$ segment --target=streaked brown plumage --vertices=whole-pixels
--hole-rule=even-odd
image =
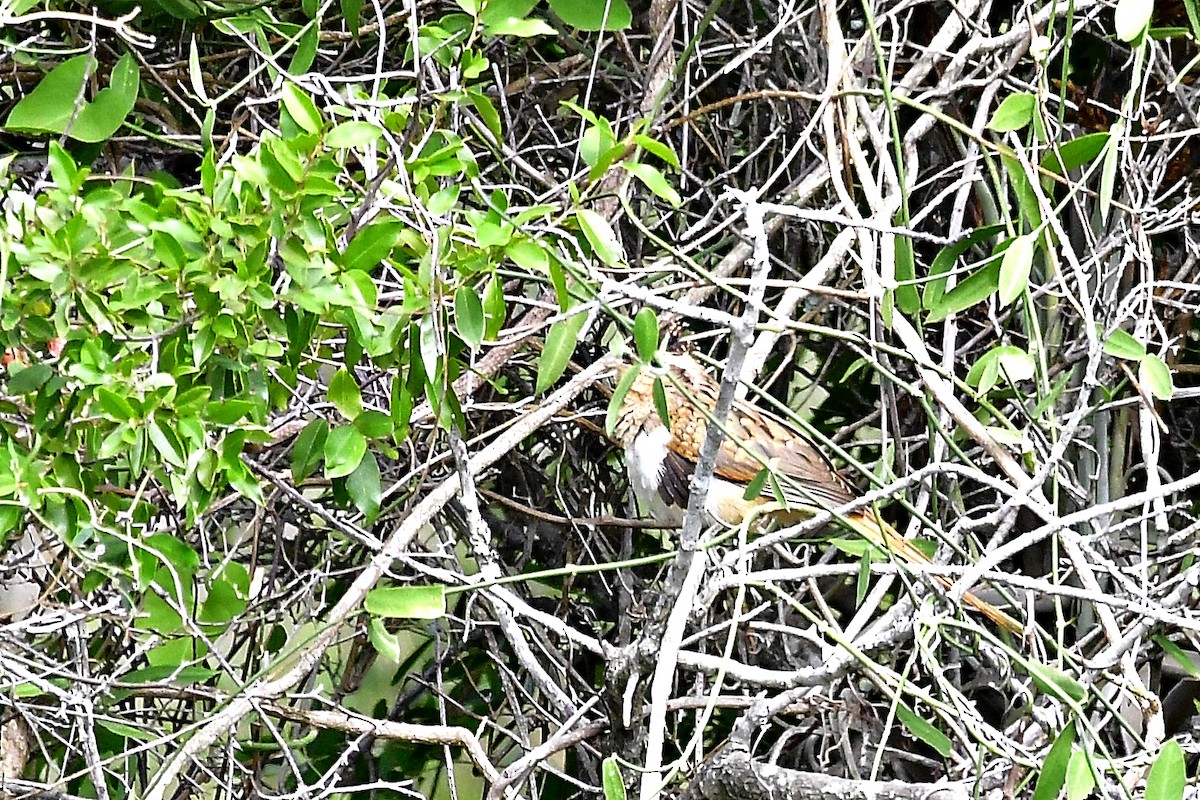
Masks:
[[[820,511],[846,505],[860,496],[835,470],[823,453],[790,424],[746,402],[736,402],[724,426],[726,435],[719,450],[706,504],[710,516],[729,526],[740,525],[755,509],[782,525],[794,524]],[[663,358],[666,369],[643,366],[624,398],[615,432],[626,453],[626,462],[634,490],[655,519],[668,523],[682,523],[688,500],[692,475],[707,431],[708,417],[715,405],[720,385],[691,356],[670,354]],[[912,564],[928,564],[929,558],[866,508],[847,513],[844,521],[868,541]],[[1004,628],[1021,634],[1022,626],[1000,610],[968,593],[961,600]],[[767,482],[761,495],[753,500],[744,499],[746,485],[765,467],[770,467],[777,480]],[[660,378],[668,412],[669,431],[663,424],[654,401],[654,385]],[[941,576],[937,581],[947,589],[952,582]],[[779,487],[783,497],[774,496],[772,485]]]

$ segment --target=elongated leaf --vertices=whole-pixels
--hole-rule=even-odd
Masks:
[[[1022,296],[1028,285],[1035,251],[1036,237],[1032,234],[1016,237],[1003,254],[998,281],[999,296],[1001,307],[1006,306]]]
[[[626,800],[626,789],[621,775],[618,761],[613,755],[602,761],[602,781],[605,800]]]
[[[589,32],[626,30],[632,23],[631,10],[626,0],[550,0],[550,8],[568,25]]]
[[[953,269],[958,259],[972,247],[991,238],[1004,229],[1003,225],[998,224],[974,229],[967,237],[944,247],[934,259],[929,271],[930,280],[925,283],[922,299],[922,305],[927,310],[934,308],[944,295],[947,278],[943,277]]]
[[[647,306],[641,309],[636,316],[634,322],[634,337],[639,357],[643,360],[650,360],[658,349],[659,335],[659,325],[656,313],[653,308]]]
[[[328,399],[348,421],[353,421],[363,410],[363,406],[359,387],[355,380],[344,367],[337,371],[330,381],[328,392]]]
[[[943,757],[948,757],[952,749],[952,743],[948,736],[931,723],[920,716],[901,702],[896,706],[896,715],[903,725],[916,737],[927,744]]]
[[[1139,380],[1153,396],[1161,400],[1170,400],[1174,392],[1172,376],[1170,370],[1160,357],[1154,354],[1148,354],[1141,359],[1139,367]]]
[[[596,255],[605,263],[611,266],[619,265],[623,259],[623,250],[611,226],[601,215],[588,209],[582,209],[576,212],[576,217],[581,229]]]
[[[485,331],[485,322],[483,305],[478,296],[472,288],[467,286],[462,286],[456,291],[454,303],[455,325],[459,335],[463,340],[473,351],[478,349],[483,339]]]
[[[322,419],[314,419],[308,423],[299,435],[293,447],[291,473],[294,483],[299,484],[313,472],[324,456],[324,447],[329,431],[329,425]]]
[[[1070,759],[1075,738],[1075,724],[1072,720],[1058,736],[1045,757],[1035,787],[1032,800],[1056,800],[1066,780],[1067,769]]]
[[[585,313],[577,313],[567,318],[560,320],[551,325],[539,360],[536,387],[536,393],[540,394],[557,382],[565,370],[578,343],[580,331],[587,317]]]
[[[928,321],[932,323],[971,307],[991,296],[997,290],[1000,267],[1000,259],[994,259],[970,275],[945,294],[929,314]]]
[[[387,618],[424,619],[437,619],[445,615],[446,606],[445,595],[445,586],[440,584],[431,586],[409,586],[377,588],[368,593],[363,604],[367,611],[377,616]]]
[[[1066,790],[1067,800],[1085,800],[1096,786],[1096,778],[1087,753],[1078,749],[1073,751],[1068,762],[1066,774]]]
[[[1171,739],[1164,744],[1146,779],[1145,800],[1181,800],[1187,780],[1186,765],[1182,749],[1176,739]]]
[[[356,469],[347,477],[346,488],[351,500],[364,515],[367,524],[372,524],[378,516],[380,510],[382,494],[381,476],[374,453],[366,452]]]
[[[605,422],[605,430],[608,435],[612,436],[619,418],[619,412],[626,396],[642,367],[641,363],[635,363],[620,378],[609,402]]]

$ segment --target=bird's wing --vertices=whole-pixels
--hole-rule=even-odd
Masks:
[[[723,441],[716,460],[714,474],[726,480],[747,484],[766,466],[774,470],[783,498],[775,497],[790,506],[815,508],[834,507],[849,503],[857,496],[818,449],[793,427],[753,406],[738,402],[724,425],[727,436]],[[679,403],[672,411],[671,425],[673,436],[668,445],[669,450],[687,465],[689,477],[694,468],[707,428],[706,416],[692,403]],[[774,496],[774,489],[770,481],[764,489],[766,495]]]

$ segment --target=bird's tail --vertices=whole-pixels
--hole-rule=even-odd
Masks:
[[[929,558],[888,524],[878,519],[869,510],[855,513],[846,517],[846,522],[868,541],[912,564],[927,564],[932,563]],[[975,610],[999,626],[1017,635],[1023,634],[1023,626],[1003,611],[968,592],[963,595],[962,602]],[[944,576],[935,576],[935,580],[947,590],[952,586],[952,581]]]

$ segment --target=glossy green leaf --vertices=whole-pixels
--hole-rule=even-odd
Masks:
[[[1066,780],[1067,770],[1073,748],[1075,737],[1075,724],[1072,720],[1058,736],[1043,761],[1033,793],[1032,800],[1056,800]]]
[[[652,397],[658,418],[665,428],[671,428],[670,417],[670,410],[667,401],[664,383],[662,377],[656,377],[652,389]]]
[[[619,265],[623,260],[623,250],[614,231],[607,221],[599,214],[589,209],[580,209],[576,214],[576,218],[584,235],[597,257],[610,266]]]
[[[585,32],[618,31],[628,29],[632,22],[632,15],[627,0],[549,0],[550,8],[568,25]]]
[[[443,617],[446,612],[445,585],[433,585],[431,586],[407,586],[378,588],[369,592],[364,602],[365,610],[376,616],[386,618],[421,619],[437,619]]]
[[[406,225],[396,220],[383,220],[375,222],[360,230],[346,248],[341,257],[342,265],[349,270],[361,270],[370,271],[376,268],[382,260],[388,257],[399,242]]]
[[[656,313],[653,308],[646,306],[639,311],[634,320],[634,338],[639,358],[645,361],[650,360],[657,351],[659,342],[659,325]]]
[[[992,259],[974,272],[945,294],[929,314],[928,323],[937,322],[952,314],[958,313],[983,301],[997,291],[1000,268],[1000,259]]]
[[[557,34],[556,30],[543,20],[534,18],[525,18],[509,17],[504,19],[500,19],[485,26],[485,34],[493,36],[500,36],[509,35],[524,38],[529,38],[539,36],[553,36]]]
[[[325,420],[317,418],[309,422],[298,436],[292,450],[292,458],[291,473],[294,483],[298,484],[314,472],[324,455],[324,448],[329,431],[329,427]]]
[[[626,789],[621,774],[618,759],[614,756],[608,756],[602,763],[602,781],[604,796],[604,800],[626,800]]]
[[[382,130],[377,126],[371,123],[362,121],[349,121],[337,125],[326,135],[325,140],[326,145],[334,149],[362,148],[377,142],[382,135]]]
[[[1163,745],[1146,779],[1145,800],[1181,800],[1187,781],[1187,770],[1183,751],[1176,739],[1172,738]]]
[[[349,475],[358,467],[366,453],[367,445],[365,437],[353,427],[338,427],[329,432],[324,448],[325,466],[325,477],[332,479]]]
[[[1130,334],[1122,329],[1118,328],[1113,330],[1104,344],[1104,352],[1113,357],[1131,360],[1140,360],[1147,355],[1145,346]]]
[[[549,256],[543,247],[527,239],[514,239],[505,248],[505,254],[517,265],[530,272],[537,274],[546,274],[549,269]]]
[[[1096,779],[1088,753],[1078,749],[1073,751],[1068,762],[1066,774],[1066,792],[1067,800],[1084,800],[1090,796],[1096,785]]]
[[[1139,366],[1139,382],[1155,397],[1161,400],[1169,400],[1173,397],[1174,389],[1171,371],[1159,356],[1152,354],[1147,354],[1141,360]]]
[[[96,143],[109,139],[121,126],[135,104],[139,92],[140,78],[137,61],[126,52],[110,70],[97,66],[94,72],[102,78],[106,77],[109,85],[95,94],[91,101],[83,100],[77,112],[76,102],[88,73],[89,62],[95,63],[90,55],[80,55],[66,60],[43,78],[34,89],[14,106],[6,122],[6,128],[12,130],[59,134],[65,133],[78,141]]]
[[[1018,130],[1028,125],[1032,120],[1036,104],[1036,99],[1034,95],[1027,93],[1015,93],[1005,98],[996,110],[986,128],[999,132],[1005,132]]]
[[[929,271],[929,279],[925,284],[922,296],[922,306],[927,310],[936,307],[944,295],[947,275],[966,252],[976,245],[988,240],[1004,230],[1004,225],[997,224],[974,229],[966,237],[943,248],[934,259]]]
[[[346,490],[355,506],[362,512],[367,524],[373,524],[379,513],[382,496],[381,476],[374,453],[367,452],[353,472],[346,479]]]
[[[1061,144],[1056,151],[1050,151],[1042,159],[1041,166],[1048,171],[1063,175],[1092,161],[1102,153],[1110,137],[1107,131],[1087,134]]]
[[[312,100],[306,93],[294,84],[289,82],[284,84],[282,92],[282,103],[296,125],[306,132],[312,134],[320,133],[323,122],[320,114]]]
[[[896,705],[896,715],[905,728],[917,738],[928,745],[944,758],[949,757],[952,749],[952,743],[948,736],[931,723],[901,702]]]
[[[186,451],[176,431],[162,420],[156,418],[151,421],[147,427],[147,432],[151,442],[159,453],[163,460],[175,467],[182,468],[186,463]]]
[[[352,421],[363,411],[363,407],[360,388],[354,378],[345,368],[338,370],[331,379],[328,390],[328,399],[347,420]]]
[[[1154,640],[1174,662],[1184,669],[1191,678],[1200,680],[1200,666],[1183,650],[1175,643],[1164,636],[1155,636]]]
[[[998,279],[999,298],[1001,307],[1006,306],[1022,296],[1027,288],[1035,253],[1036,235],[1029,234],[1015,237],[1003,254]]]
[[[483,308],[485,320],[485,329],[484,336],[487,341],[494,341],[503,328],[506,316],[506,302],[503,283],[502,279],[497,275],[492,275],[489,279],[484,292],[483,303]]]
[[[455,323],[458,334],[473,351],[478,349],[483,339],[485,331],[485,323],[483,306],[481,301],[473,289],[467,286],[462,286],[455,292],[454,307]]]
[[[536,393],[541,394],[557,382],[564,372],[579,341],[579,334],[587,317],[587,313],[576,313],[552,324],[546,338],[544,346],[538,362]]]
[[[1027,661],[1027,667],[1029,673],[1041,690],[1061,700],[1077,703],[1082,702],[1087,694],[1086,688],[1076,679],[1056,667],[1035,661]]]
[[[633,162],[623,162],[622,166],[639,180],[656,195],[678,209],[682,204],[682,199],[677,191],[667,180],[661,171],[648,164]]]
[[[634,141],[648,152],[676,169],[680,169],[680,163],[678,157],[669,145],[655,139],[645,134],[638,134],[634,136]]]

